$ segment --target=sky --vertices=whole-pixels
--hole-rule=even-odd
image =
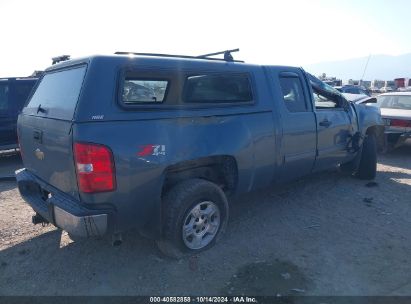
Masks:
[[[411,1],[407,0],[323,0],[237,1],[154,0],[138,1],[118,0],[82,1],[74,0],[0,0],[0,26],[2,33],[0,48],[0,77],[27,76],[35,70],[41,70],[51,65],[51,57],[69,53],[73,58],[96,54],[111,54],[117,51],[146,52],[197,55],[236,48],[240,48],[240,53],[233,54],[235,58],[251,63],[302,66],[313,63],[361,57],[376,54],[397,55],[411,53],[410,24]]]

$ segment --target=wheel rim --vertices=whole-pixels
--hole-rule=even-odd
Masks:
[[[203,201],[193,207],[188,213],[183,223],[182,232],[183,240],[186,246],[190,249],[199,249],[203,248],[209,244],[215,237],[218,232],[220,225],[221,221],[220,216],[220,212],[218,206],[214,203],[210,201]]]

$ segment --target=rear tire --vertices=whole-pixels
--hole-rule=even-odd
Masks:
[[[368,134],[365,138],[363,143],[361,155],[358,168],[356,174],[358,178],[366,180],[371,180],[375,178],[377,169],[377,148],[376,139],[374,134]]]
[[[224,192],[215,184],[205,180],[199,179],[192,179],[181,182],[168,191],[163,198],[163,231],[164,235],[163,239],[157,241],[158,248],[167,256],[174,258],[179,258],[187,254],[194,254],[212,247],[219,239],[224,232],[228,221],[228,203]]]

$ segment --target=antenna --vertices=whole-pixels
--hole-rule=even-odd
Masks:
[[[367,67],[368,67],[368,64],[371,56],[371,52],[369,55],[365,66],[364,69],[361,79],[361,83],[365,75]]]

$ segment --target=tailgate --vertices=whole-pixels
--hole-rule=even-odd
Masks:
[[[29,102],[18,120],[18,131],[22,157],[24,166],[42,180],[66,193],[78,198],[78,192],[72,147],[72,128],[74,113],[80,93],[86,69],[86,65],[52,72],[45,74]]]

